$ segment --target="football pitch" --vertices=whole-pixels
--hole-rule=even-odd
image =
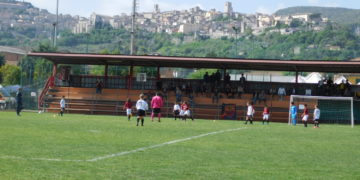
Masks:
[[[137,127],[135,117],[129,121],[123,116],[70,115],[66,114],[62,117],[48,113],[39,114],[35,113],[22,113],[22,117],[17,117],[14,112],[0,112],[0,179],[173,179],[360,179],[360,130],[358,126],[352,128],[348,125],[328,125],[320,124],[320,129],[315,129],[310,125],[307,129],[300,124],[294,127],[286,124],[274,123],[263,125],[258,121],[253,125],[246,125],[239,121],[212,121],[208,120],[182,121],[164,118],[161,123],[150,121],[149,117],[145,117],[145,127]]]

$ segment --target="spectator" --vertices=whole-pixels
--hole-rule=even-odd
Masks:
[[[346,79],[345,88],[351,88],[351,84],[350,84],[348,79]]]
[[[239,79],[240,85],[242,85],[244,88],[246,81],[246,77],[245,79],[244,74],[241,74],[240,81]]]
[[[182,96],[182,92],[179,87],[176,87],[176,100],[177,102],[181,102]]]
[[[204,82],[207,84],[209,83],[209,79],[210,79],[208,72],[207,71],[203,77]]]
[[[257,92],[253,92],[252,103],[252,104],[256,104],[256,102],[257,102],[259,97],[259,93]]]
[[[264,90],[262,90],[259,95],[258,97],[260,105],[263,100],[264,104],[266,104],[267,99],[266,98],[266,94]]]
[[[220,82],[221,80],[221,74],[219,70],[217,70],[217,72],[215,74],[215,80],[216,82]]]
[[[345,90],[346,86],[345,88],[345,82],[343,79],[341,83],[339,86],[341,96],[344,96]]]
[[[286,92],[285,88],[281,87],[279,87],[278,92],[279,98],[280,96],[279,100],[282,101],[283,101],[284,97],[285,95],[286,97]]]
[[[231,88],[230,84],[226,84],[225,87],[225,93],[227,97],[228,99],[229,97],[230,92],[231,94]]]
[[[229,98],[235,98],[235,97],[237,93],[237,88],[234,86],[232,86],[231,89],[231,97]]]
[[[345,97],[351,97],[352,95],[351,96],[351,92],[350,88],[346,88],[344,94]]]
[[[102,81],[99,79],[98,78],[96,85],[96,94],[101,94],[102,93],[103,85]]]
[[[237,89],[237,94],[238,92],[237,96],[240,100],[243,93],[244,93],[244,89],[243,86],[239,85]]]
[[[276,93],[276,88],[273,86],[272,86],[269,91],[269,93],[271,96],[271,98],[275,97],[273,96],[276,95],[277,91]]]
[[[162,87],[163,85],[161,80],[158,80],[156,83],[156,87],[158,91],[162,90]]]
[[[224,78],[224,83],[226,84],[230,84],[231,79],[231,75],[230,77],[229,73],[226,73],[225,77]]]
[[[187,92],[186,91],[186,86],[187,88],[185,81],[183,84],[182,82],[181,91]]]
[[[187,83],[186,90],[186,95],[189,97],[193,90],[191,83],[189,83],[191,82]]]
[[[215,88],[213,93],[212,102],[213,103],[218,103],[219,99],[219,92],[218,88]]]

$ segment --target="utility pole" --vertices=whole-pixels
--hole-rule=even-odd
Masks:
[[[235,32],[235,58],[238,57],[239,54],[238,49],[238,36],[240,29],[241,28],[237,27],[234,26],[232,27]]]
[[[59,1],[60,0],[57,0],[56,7],[56,20],[53,24],[54,28],[53,43],[53,47],[55,48],[57,44],[57,33],[58,17]]]
[[[132,22],[131,37],[130,53],[131,55],[135,55],[135,29],[136,13],[136,8],[137,4],[136,0],[133,0],[132,18]]]

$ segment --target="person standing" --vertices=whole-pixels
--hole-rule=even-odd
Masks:
[[[157,94],[159,93],[155,93],[155,96],[152,98],[151,103],[152,112],[151,117],[152,122],[156,113],[158,117],[158,122],[161,122],[161,109],[163,105],[163,101],[162,98]]]
[[[321,113],[319,108],[318,105],[315,105],[314,113],[313,117],[314,115],[314,128],[319,128],[319,124],[320,114]]]
[[[180,106],[176,101],[173,108],[174,117],[176,121],[177,119],[178,117],[179,119],[180,109],[181,109]]]
[[[96,94],[101,94],[102,93],[103,85],[102,81],[98,79],[96,85]]]
[[[263,123],[263,126],[266,121],[268,125],[269,123],[270,110],[267,105],[264,106],[263,115],[263,120],[262,125]]]
[[[251,102],[247,102],[247,108],[246,121],[245,123],[246,125],[249,120],[251,125],[252,123],[253,125],[253,119],[255,112],[253,105],[253,103]]]
[[[65,111],[65,104],[66,106],[65,96],[62,96],[61,100],[60,101],[60,111],[59,115],[62,116],[63,116],[63,115]]]
[[[290,112],[291,116],[292,124],[295,126],[297,122],[296,118],[297,116],[297,107],[296,107],[294,102],[291,102]]]
[[[137,114],[138,114],[137,121],[137,126],[139,126],[139,123],[141,119],[141,125],[144,126],[144,118],[146,114],[146,110],[148,110],[148,104],[145,100],[144,102],[144,94],[140,94],[139,97],[140,97],[136,104]]]
[[[129,122],[132,115],[132,106],[133,106],[130,98],[127,98],[127,99],[124,105],[124,109],[126,110],[126,114],[128,118],[128,120]]]
[[[16,110],[17,116],[20,116],[20,113],[23,107],[22,102],[22,88],[19,88],[16,94],[16,98],[17,106]]]
[[[300,116],[302,116],[302,120],[305,128],[306,126],[307,128],[307,125],[309,114],[307,106],[307,104],[305,104],[304,107],[303,114]]]

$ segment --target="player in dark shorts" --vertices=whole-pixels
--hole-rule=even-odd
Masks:
[[[152,97],[151,103],[151,107],[153,110],[151,116],[151,120],[153,121],[155,115],[159,116],[158,117],[158,121],[159,123],[161,118],[161,114],[160,112],[163,105],[163,101],[161,97],[160,97],[157,92],[153,98]]]
[[[146,110],[148,110],[148,106],[147,102],[142,99],[144,99],[144,95],[142,94],[140,94],[140,99],[137,101],[136,106],[138,118],[137,119],[137,126],[139,126],[139,122],[141,119],[141,125],[144,126],[144,118],[146,114]]]

